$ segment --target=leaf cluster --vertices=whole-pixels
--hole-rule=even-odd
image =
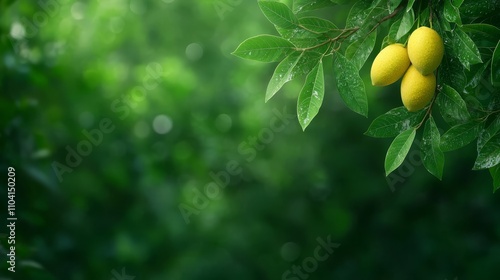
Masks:
[[[382,36],[380,49],[392,43],[406,43],[411,32],[421,26],[428,26],[436,30],[442,37],[445,45],[445,56],[436,73],[438,80],[436,94],[430,105],[419,112],[410,113],[403,107],[395,108],[374,119],[365,134],[376,138],[395,137],[386,154],[385,167],[387,177],[401,165],[416,139],[420,139],[421,156],[425,168],[437,178],[442,179],[445,159],[444,153],[458,149],[475,142],[477,149],[477,157],[472,166],[473,170],[489,169],[494,182],[494,190],[500,188],[500,27],[493,15],[500,10],[499,3],[490,1],[438,0],[430,1],[408,0],[380,0],[374,1],[360,0],[352,5],[344,27],[338,27],[328,19],[311,16],[313,10],[345,4],[346,1],[324,0],[293,0],[292,8],[278,1],[260,0],[258,4],[264,15],[274,25],[279,36],[261,35],[247,39],[232,53],[238,57],[264,62],[279,62],[267,87],[265,101],[271,99],[286,83],[299,77],[305,76],[305,82],[298,96],[297,114],[300,125],[305,130],[317,114],[321,106],[325,92],[324,69],[325,58],[331,57],[333,75],[339,95],[349,109],[363,116],[368,117],[368,100],[364,83],[359,72],[375,48],[378,36]],[[383,24],[387,25],[387,29],[378,28]]]

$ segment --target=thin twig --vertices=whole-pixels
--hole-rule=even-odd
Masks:
[[[299,51],[306,51],[320,47],[329,43],[331,43],[349,36],[353,34],[352,33],[356,32],[359,29],[355,29],[351,28],[349,29],[344,29],[341,34],[334,38],[331,38],[321,43],[310,47],[304,48],[297,48],[294,50]],[[346,35],[344,35],[344,33],[349,33]]]
[[[390,14],[381,19],[368,33],[369,34],[375,30],[381,24],[386,21],[390,19],[396,15],[403,7],[403,5],[400,5]]]
[[[310,47],[304,48],[297,48],[294,50],[299,51],[308,51],[313,49],[318,48],[327,44],[348,38],[356,32],[360,30],[360,27],[355,27],[353,28],[348,28],[342,29],[341,35],[340,33],[336,38],[331,38],[319,44]],[[394,11],[377,22],[377,24],[369,31],[367,35],[368,35],[384,22],[394,17],[403,7],[404,6],[400,5]],[[300,25],[304,30],[311,31],[306,28]],[[312,32],[316,34],[318,33],[314,32]],[[336,50],[332,50],[332,52],[334,51]]]

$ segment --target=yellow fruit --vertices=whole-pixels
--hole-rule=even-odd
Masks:
[[[402,101],[404,105],[408,111],[413,112],[417,111],[425,107],[433,98],[436,86],[436,76],[432,73],[426,76],[422,75],[412,64],[408,69],[403,77],[401,84],[401,95]]]
[[[372,85],[377,86],[386,86],[395,82],[400,79],[408,68],[410,64],[410,62],[406,48],[401,44],[392,44],[382,49],[379,53],[374,60],[371,69],[371,77]]]
[[[420,27],[411,34],[409,38],[407,47],[408,51],[408,55],[412,64],[417,68],[420,73],[427,75],[435,71],[441,63],[444,53],[444,46],[443,41],[439,34],[433,29],[426,27]]]

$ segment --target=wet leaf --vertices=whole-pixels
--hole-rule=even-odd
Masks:
[[[307,77],[304,85],[299,95],[297,106],[297,115],[301,126],[304,131],[309,124],[318,113],[323,101],[324,91],[324,83],[323,62],[320,60],[316,67],[311,70]]]
[[[442,178],[445,159],[444,160],[444,155],[440,148],[440,134],[438,129],[431,115],[426,122],[423,134],[422,141],[421,149],[422,159],[424,166],[428,171],[430,173],[436,177],[441,180]]]
[[[272,62],[281,61],[285,57],[292,51],[293,51],[294,45],[288,41],[280,37],[273,36],[269,35],[261,35],[254,37],[250,38],[241,43],[238,47],[232,54],[241,58],[259,61],[264,62]]]
[[[396,137],[391,144],[387,152],[385,160],[385,172],[387,176],[401,165],[409,151],[414,140],[416,133],[416,128],[412,128],[403,132]]]
[[[348,60],[341,54],[337,52],[333,65],[334,75],[339,93],[341,97],[347,106],[349,108],[353,111],[366,117],[368,113],[368,102],[363,81],[359,75],[357,67]]]
[[[404,107],[402,106],[397,108],[392,109],[386,113],[376,118],[365,133],[365,135],[378,138],[394,137],[407,130],[417,125],[422,119],[425,111],[414,112],[410,112]]]

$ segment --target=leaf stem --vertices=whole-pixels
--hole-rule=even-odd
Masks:
[[[493,115],[500,113],[500,110],[495,110],[497,111],[484,112],[487,113],[486,115],[482,117],[477,119],[477,121],[483,122],[485,121]]]
[[[415,128],[417,130],[421,127],[426,120],[431,114],[432,108],[436,98],[436,95],[435,95],[432,100],[426,111],[426,112],[422,120]]]

